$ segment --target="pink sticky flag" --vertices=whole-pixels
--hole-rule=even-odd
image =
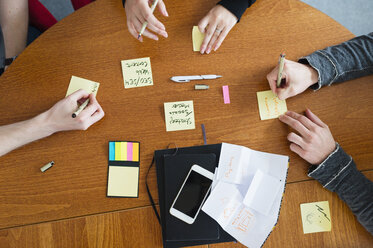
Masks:
[[[132,142],[128,142],[127,145],[127,161],[133,161],[133,144]]]
[[[224,85],[226,86],[222,86],[223,91],[224,103],[226,104],[230,104],[229,90],[228,85]]]

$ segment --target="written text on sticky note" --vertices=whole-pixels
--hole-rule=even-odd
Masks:
[[[151,58],[147,57],[145,58],[141,58],[121,61],[123,77],[124,81],[124,87],[127,88],[132,88],[137,87],[148,86],[153,85],[152,71],[151,68],[150,59]]]
[[[192,35],[193,47],[193,51],[200,51],[200,48],[202,43],[205,36],[205,34],[201,33],[199,30],[198,26],[193,26]]]
[[[320,202],[316,202],[310,203],[300,204],[303,229],[304,234],[310,233],[321,232],[331,231],[331,219],[330,214],[329,205],[328,201],[322,201]]]
[[[182,101],[178,102],[172,102],[164,103],[165,116],[166,128],[167,131],[173,131],[184,130],[195,129],[194,109],[193,105],[193,101]]]
[[[284,114],[287,110],[287,108],[285,100],[280,100],[276,95],[275,96],[271,90],[267,90],[269,91],[265,91],[257,92],[257,95],[259,110],[261,120],[265,120],[270,119],[277,118],[282,114]]]
[[[90,94],[92,93],[96,96],[98,89],[100,84],[96,82],[81,78],[74,76],[72,76],[66,95],[67,96],[75,92],[80,89],[82,89],[86,91],[86,92]]]

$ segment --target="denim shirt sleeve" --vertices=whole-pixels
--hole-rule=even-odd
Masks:
[[[373,74],[373,32],[368,34],[357,37],[335,46],[328,47],[322,50],[319,50],[305,57],[299,59],[300,63],[308,64],[314,68],[319,74],[318,82],[310,87],[315,90],[317,90],[326,85],[330,85],[336,82],[341,82],[372,74]]]
[[[373,235],[373,182],[368,179],[359,171],[357,169],[352,157],[345,153],[343,149],[337,144],[335,149],[320,165],[311,167],[308,176],[312,177],[317,180],[327,189],[338,194],[338,195],[349,207],[358,220],[365,228],[369,232]]]

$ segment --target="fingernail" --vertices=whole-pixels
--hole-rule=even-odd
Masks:
[[[203,48],[202,46],[200,49],[201,54],[204,54],[205,50],[204,46]]]
[[[164,32],[163,35],[166,39],[168,37],[168,33],[166,32]]]
[[[211,51],[211,48],[209,47],[206,52],[208,55]]]
[[[165,11],[165,16],[168,17],[169,17],[169,15],[167,11]]]
[[[218,48],[216,45],[214,48],[214,50],[215,52]]]

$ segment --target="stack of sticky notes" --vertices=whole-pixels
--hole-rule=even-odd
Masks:
[[[125,141],[110,141],[109,144],[108,178],[107,193],[107,197],[138,197],[139,173],[139,165],[140,161],[139,156],[140,152],[139,142]]]

